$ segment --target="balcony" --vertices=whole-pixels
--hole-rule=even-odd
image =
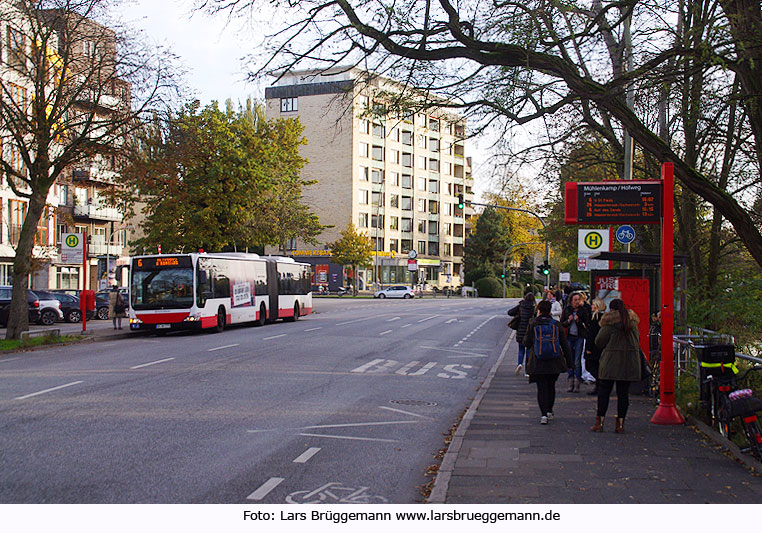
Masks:
[[[117,182],[119,178],[119,174],[110,170],[100,169],[96,167],[87,167],[81,168],[82,167],[72,170],[72,178],[74,182],[92,181],[102,183],[112,184]]]
[[[98,220],[111,221],[122,221],[122,216],[118,209],[109,207],[104,207],[94,204],[88,204],[82,205],[78,204],[74,206],[73,216],[78,217],[85,217]]]
[[[88,256],[95,256],[108,255],[117,257],[122,255],[124,248],[120,243],[112,243],[107,246],[105,236],[101,235],[92,235],[88,247]]]
[[[453,244],[457,244],[462,245],[463,243],[463,237],[459,237],[453,236],[452,239]]]

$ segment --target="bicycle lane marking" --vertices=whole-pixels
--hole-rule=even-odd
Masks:
[[[264,498],[281,483],[286,479],[284,478],[276,477],[272,477],[253,492],[246,498],[248,500],[259,501]]]

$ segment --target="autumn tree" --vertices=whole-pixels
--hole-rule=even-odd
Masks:
[[[87,166],[101,155],[114,162],[121,158],[126,136],[139,119],[162,104],[164,98],[175,86],[172,64],[167,54],[144,44],[110,18],[109,10],[113,2],[102,0],[16,0],[3,2],[0,19],[4,40],[9,37],[3,51],[4,71],[0,94],[0,142],[3,148],[0,163],[8,187],[26,203],[25,217],[18,238],[13,268],[13,294],[6,338],[18,338],[28,327],[27,299],[26,294],[35,238],[51,187],[73,165]]]
[[[342,265],[351,265],[353,272],[353,293],[357,295],[357,270],[361,267],[366,267],[370,265],[373,257],[373,243],[370,237],[357,231],[354,224],[350,223],[347,228],[340,232],[341,237],[337,240],[327,245],[331,252],[332,260],[336,263]]]
[[[235,112],[229,103],[222,112],[215,101],[203,109],[194,101],[164,120],[155,119],[147,123],[137,137],[135,151],[125,172],[128,186],[123,191],[123,199],[131,209],[140,211],[145,217],[141,225],[145,235],[133,244],[136,249],[155,249],[158,244],[166,251],[241,249],[257,246],[278,245],[285,249],[285,243],[296,236],[310,243],[323,230],[316,216],[301,201],[302,186],[311,184],[298,175],[306,161],[299,156],[299,148],[305,141],[298,120],[266,120],[262,112],[248,103],[245,108]]]
[[[488,206],[478,217],[474,228],[467,238],[464,249],[464,257],[465,283],[470,284],[480,279],[488,277],[497,277],[502,268],[502,258],[512,244],[510,234],[508,218],[504,213]]]

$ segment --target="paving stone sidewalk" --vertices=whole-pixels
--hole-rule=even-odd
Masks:
[[[579,394],[566,393],[566,376],[559,376],[554,420],[547,425],[539,424],[540,414],[536,399],[536,387],[523,376],[515,377],[516,343],[511,340],[511,345],[481,400],[464,434],[449,477],[444,503],[460,504],[469,503],[755,503],[762,502],[762,478],[742,466],[690,426],[657,426],[649,423],[654,410],[653,402],[642,396],[632,396],[624,435],[613,433],[617,396],[612,396],[603,434],[589,432],[595,413],[595,397],[585,394],[591,389],[586,385]]]

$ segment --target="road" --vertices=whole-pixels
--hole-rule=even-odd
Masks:
[[[412,503],[421,501],[418,487],[430,480],[423,476],[449,429],[470,402],[484,376],[498,359],[508,336],[505,301],[450,299],[395,301],[316,299],[316,313],[295,323],[230,328],[220,334],[194,333],[135,337],[2,356],[0,366],[0,503],[306,503],[314,501],[368,503]]]

